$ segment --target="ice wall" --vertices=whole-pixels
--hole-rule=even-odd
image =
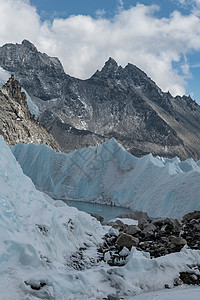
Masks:
[[[194,210],[200,209],[200,203],[199,199],[200,195],[199,183],[200,177],[200,162],[195,162],[191,159],[182,162],[177,158],[171,159],[155,158],[150,154],[141,158],[137,158],[128,153],[114,138],[101,145],[88,148],[73,152],[69,154],[57,153],[43,145],[40,146],[19,144],[11,148],[14,154],[21,165],[25,174],[31,177],[36,186],[40,189],[52,195],[56,198],[75,199],[92,202],[111,204],[128,207],[133,209],[147,211],[149,215],[154,217],[163,216],[168,216],[177,218],[181,217],[186,213]]]

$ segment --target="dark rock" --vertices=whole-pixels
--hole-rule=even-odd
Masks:
[[[90,213],[90,215],[94,217],[102,224],[104,220],[105,219],[101,216],[95,213]]]
[[[128,214],[122,214],[117,217],[120,218],[128,218],[136,220],[138,220],[138,223],[139,225],[145,223],[149,220],[149,218],[146,212],[138,211],[136,211],[136,212]]]
[[[184,238],[180,237],[173,237],[171,240],[171,248],[178,248],[178,250],[179,252],[181,248],[187,244],[187,242]]]
[[[184,214],[183,220],[184,222],[188,222],[194,219],[200,219],[200,211],[193,211],[195,212],[191,212],[185,215]]]
[[[120,297],[117,295],[112,294],[108,295],[108,300],[120,300]]]
[[[179,286],[183,284],[183,281],[179,278],[175,278],[174,281],[174,286]]]
[[[128,248],[132,247],[133,246],[137,246],[139,243],[139,239],[132,236],[128,234],[124,234],[124,233],[120,235],[117,240],[116,243],[119,247],[124,247],[124,246]]]
[[[185,272],[181,272],[180,274],[180,278],[184,284],[195,285],[200,285],[200,275],[198,274]]]
[[[130,235],[134,235],[133,236],[139,233],[141,233],[141,229],[136,225],[129,225],[125,227],[124,232]]]

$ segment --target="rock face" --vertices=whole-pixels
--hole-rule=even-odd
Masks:
[[[55,150],[59,150],[61,148],[59,146],[52,136],[48,133],[46,129],[42,126],[35,120],[34,116],[30,114],[27,104],[27,100],[25,92],[21,92],[21,87],[18,81],[14,79],[14,75],[13,74],[6,84],[0,90],[0,105],[1,109],[0,120],[0,133],[8,144],[15,144],[19,142],[26,143],[45,144],[49,146]]]
[[[128,64],[124,69],[111,58],[107,61],[101,71],[97,71],[89,80],[81,80],[71,77],[65,73],[59,60],[38,52],[34,45],[25,40],[20,44],[7,44],[0,48],[0,66],[9,71],[14,72],[17,78],[40,109],[40,121],[55,138],[66,153],[70,151],[91,145],[96,145],[114,136],[129,152],[136,156],[140,156],[151,152],[154,155],[172,157],[178,155],[182,160],[190,157],[200,159],[200,107],[189,97],[172,97],[170,93],[164,93],[157,86],[145,73],[132,64]]]

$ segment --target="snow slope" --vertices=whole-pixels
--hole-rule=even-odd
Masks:
[[[76,252],[81,247],[90,246],[94,246],[100,243],[103,230],[98,221],[87,214],[79,211],[77,209],[69,207],[61,201],[54,201],[46,195],[36,190],[30,178],[24,175],[21,168],[15,159],[10,150],[0,136],[0,246],[0,283],[1,299],[7,300],[16,299],[33,299],[24,297],[27,295],[36,293],[30,287],[31,282],[42,282],[46,284],[45,289],[40,293],[50,297],[44,299],[53,299],[55,293],[57,299],[65,299],[61,294],[70,292],[69,286],[71,283],[70,275],[66,274],[67,264],[72,253]],[[77,289],[73,286],[75,294],[81,288],[80,285]]]
[[[184,287],[186,286],[175,289],[169,290],[170,289],[153,292],[150,292],[142,294],[132,297],[127,297],[123,299],[127,300],[190,300],[188,299],[195,300],[199,300],[200,290],[200,288],[198,287],[191,288],[187,287]]]
[[[147,212],[152,217],[167,216],[178,218],[191,211],[200,209],[200,190],[199,186],[200,178],[200,162],[195,162],[192,158],[182,162],[177,158],[171,159],[155,158],[150,154],[141,158],[137,158],[128,153],[114,138],[101,145],[88,148],[73,152],[69,154],[57,153],[42,144],[41,146],[18,144],[11,148],[14,154],[21,165],[25,174],[31,177],[36,186],[40,189],[51,194],[54,197],[58,199],[76,199],[84,201],[100,203],[113,204]]]

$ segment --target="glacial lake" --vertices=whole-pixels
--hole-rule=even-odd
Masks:
[[[132,213],[133,211],[132,209],[114,206],[107,205],[101,204],[97,204],[79,201],[67,200],[61,200],[64,201],[68,206],[72,206],[77,208],[78,210],[83,211],[87,213],[95,213],[103,217],[104,218],[104,222],[106,222],[113,218],[114,218],[119,215],[122,214]]]

